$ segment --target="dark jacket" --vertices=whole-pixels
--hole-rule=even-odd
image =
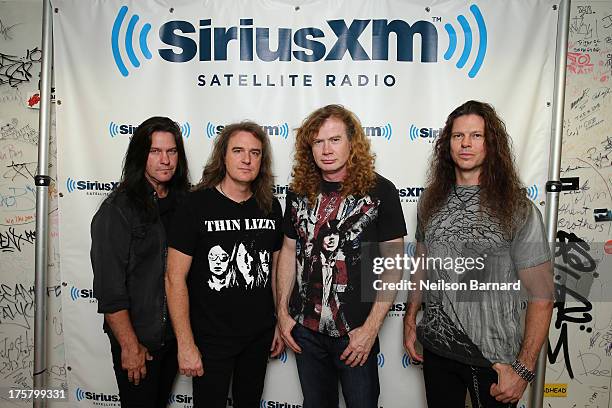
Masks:
[[[92,242],[90,254],[94,276],[93,288],[94,297],[98,300],[98,313],[112,313],[125,309],[129,311],[131,322],[140,343],[150,350],[155,350],[162,346],[172,334],[167,308],[164,284],[164,278],[167,250],[166,235],[162,218],[170,217],[176,208],[177,198],[172,192],[169,196],[172,203],[164,214],[157,213],[153,220],[147,222],[142,213],[133,206],[124,192],[119,192],[106,199],[92,219],[91,228],[91,236]],[[109,326],[104,322],[104,330],[112,340],[116,341]]]

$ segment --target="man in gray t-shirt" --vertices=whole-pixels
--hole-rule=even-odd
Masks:
[[[508,134],[502,121],[491,105],[469,100],[450,114],[435,147],[433,162],[425,193],[419,203],[416,237],[417,255],[423,259],[413,276],[415,287],[409,299],[410,304],[404,320],[404,344],[411,358],[423,362],[428,407],[462,406],[468,390],[474,407],[513,406],[522,396],[527,385],[533,379],[537,357],[547,335],[552,311],[552,279],[549,249],[540,212],[526,197],[513,162]],[[528,300],[523,333],[520,317],[522,299]],[[417,353],[414,346],[417,336],[424,348],[424,357]],[[423,300],[425,304],[423,317],[417,327],[416,316]]]

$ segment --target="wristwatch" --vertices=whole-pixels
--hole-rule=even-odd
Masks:
[[[511,365],[512,369],[523,379],[529,383],[533,382],[536,376],[534,372],[530,370],[521,362],[517,359],[515,359],[513,363]]]

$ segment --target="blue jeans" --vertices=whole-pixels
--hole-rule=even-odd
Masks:
[[[342,391],[347,408],[377,408],[380,390],[378,373],[377,358],[379,351],[379,343],[377,338],[371,350],[366,363],[362,366],[350,367],[340,360],[340,356],[349,344],[349,339],[348,335],[338,338],[332,337],[312,331],[297,323],[292,331],[292,336],[302,349],[302,353],[296,354],[298,372],[304,399],[303,408],[337,408],[339,403],[338,386],[338,380],[340,380]]]

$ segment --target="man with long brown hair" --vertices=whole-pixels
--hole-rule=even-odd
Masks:
[[[268,356],[277,357],[285,347],[275,327],[274,302],[276,264],[282,241],[282,209],[272,192],[273,180],[270,142],[267,135],[260,126],[252,122],[243,122],[226,126],[217,138],[201,180],[178,213],[170,230],[166,286],[169,309],[178,344],[179,373],[193,377],[194,407],[225,408],[231,378],[234,407],[258,407],[263,390]]]
[[[411,358],[423,362],[428,407],[463,407],[468,390],[474,407],[498,407],[515,406],[534,374],[537,357],[547,335],[552,311],[552,291],[551,257],[540,212],[527,198],[515,167],[509,137],[504,124],[491,105],[476,101],[467,101],[450,114],[435,147],[424,195],[419,202],[416,234],[417,254],[427,260],[414,274],[415,289],[411,294],[404,320],[404,345]],[[520,320],[521,285],[529,296],[523,336]],[[422,292],[426,294],[424,314],[417,327],[416,316],[421,306]],[[450,264],[429,266],[429,260],[450,259]],[[423,356],[417,353],[415,346],[417,336],[424,349]]]
[[[177,366],[177,343],[167,316],[163,278],[165,269],[166,237],[172,219],[189,188],[188,165],[179,124],[166,117],[151,117],[140,124],[131,138],[125,156],[120,185],[102,203],[91,222],[91,260],[94,277],[93,288],[98,304],[98,312],[104,314],[104,330],[109,338],[114,369],[122,408],[165,408],[176,376]]]
[[[306,118],[297,132],[292,182],[287,197],[283,229],[285,236],[279,260],[277,313],[283,341],[295,352],[305,408],[338,407],[338,379],[341,383],[344,398],[348,408],[373,408],[378,406],[379,386],[377,366],[378,333],[393,299],[386,298],[374,303],[365,298],[367,276],[361,276],[373,270],[367,260],[402,244],[406,231],[401,207],[395,186],[374,171],[374,159],[369,142],[356,116],[341,105],[329,105],[315,111]],[[289,301],[297,276],[297,283],[290,311]]]

